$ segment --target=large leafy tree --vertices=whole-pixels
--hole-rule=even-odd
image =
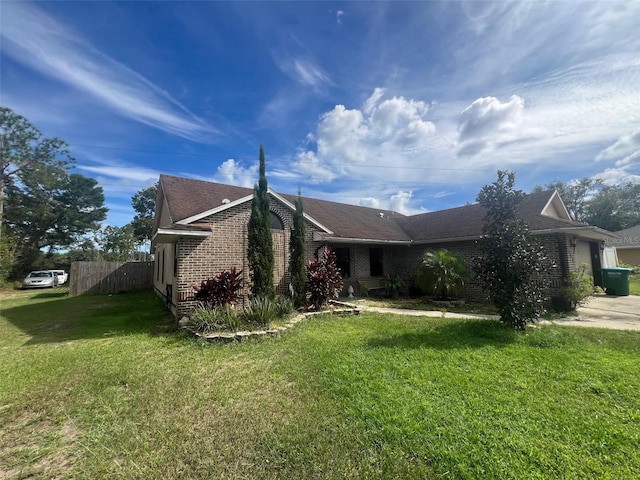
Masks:
[[[300,307],[306,305],[306,280],[305,263],[306,231],[302,199],[298,190],[298,197],[295,203],[296,209],[293,219],[293,227],[290,238],[290,264],[291,284],[293,292],[293,302],[296,307]]]
[[[599,192],[603,185],[602,181],[598,179],[588,178],[584,178],[568,183],[560,181],[556,181],[547,185],[547,189],[553,189],[557,190],[573,220],[583,222],[587,221],[587,212],[589,200]]]
[[[564,202],[573,220],[588,223],[610,231],[622,230],[640,224],[640,183],[627,183],[615,185],[605,185],[600,179],[585,178],[569,182],[556,181],[545,186],[557,190]],[[537,191],[542,187],[536,187]]]
[[[70,155],[66,143],[58,138],[47,138],[24,117],[5,107],[0,107],[0,227],[3,221],[7,191],[8,187],[12,185],[17,186],[35,174],[44,175],[45,170],[52,176],[63,174],[69,166],[73,164],[73,159]]]
[[[514,189],[515,176],[513,172],[499,171],[497,180],[492,184],[484,186],[479,193],[477,200],[486,211],[485,223],[483,229],[483,236],[479,242],[481,256],[475,259],[474,264],[476,277],[488,292],[491,300],[497,308],[502,322],[517,329],[524,329],[527,324],[538,319],[544,311],[544,297],[541,271],[546,266],[546,257],[542,246],[531,237],[528,225],[517,214],[517,207],[524,196],[524,192]]]
[[[251,213],[248,225],[248,261],[250,269],[250,275],[252,282],[252,294],[256,297],[274,298],[275,294],[273,279],[274,264],[273,245],[271,233],[270,207],[266,174],[266,164],[263,144],[261,145],[259,156],[259,182],[255,187],[251,207]]]
[[[143,243],[151,240],[155,212],[158,183],[152,186],[139,191],[132,198],[132,206],[136,213],[131,223],[135,240],[139,243]]]
[[[622,185],[604,186],[597,195],[590,200],[587,207],[586,222],[610,231],[617,231],[632,227],[640,224],[640,184],[636,183],[627,183]]]
[[[105,226],[96,236],[96,240],[101,249],[101,256],[104,260],[113,261],[125,261],[129,259],[134,248],[135,241],[132,224],[128,224],[122,227],[114,226]]]
[[[54,251],[71,247],[87,234],[97,230],[101,221],[106,218],[107,209],[104,205],[104,193],[95,180],[81,175],[68,173],[74,162],[68,153],[66,143],[56,138],[46,138],[23,117],[6,108],[0,108],[0,148],[2,156],[0,166],[0,202],[2,213],[2,245],[11,244],[11,257],[14,261],[12,273],[18,275],[29,269],[39,261],[42,250]]]

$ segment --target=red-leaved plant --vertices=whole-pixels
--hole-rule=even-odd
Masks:
[[[194,293],[193,298],[209,306],[234,305],[240,297],[240,292],[243,286],[242,270],[238,271],[233,267],[229,270],[225,270],[211,278],[202,281],[199,287],[193,285]]]
[[[332,249],[328,247],[319,252],[319,258],[309,262],[306,267],[307,293],[307,299],[310,306],[318,310],[325,306],[330,300],[338,297],[343,287],[343,283],[340,271],[336,264],[336,256]]]

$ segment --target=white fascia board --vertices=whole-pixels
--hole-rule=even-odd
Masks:
[[[291,210],[295,211],[296,209],[295,205],[293,204],[277,193],[269,188],[268,189],[268,193],[291,209]],[[328,234],[334,234],[330,229],[323,225],[312,217],[303,212],[303,217],[316,226],[324,231]]]
[[[171,229],[165,229],[159,228],[153,236],[151,240],[152,245],[156,244],[158,239],[166,240],[169,238],[176,238],[188,236],[191,237],[207,237],[212,235],[212,231],[192,230],[182,230],[182,231]],[[164,241],[159,243],[165,243]]]
[[[176,224],[180,224],[185,225],[195,222],[201,219],[241,204],[251,200],[253,198],[253,194],[246,196],[241,198],[219,206],[215,208],[195,215],[176,222]]]
[[[402,245],[409,246],[413,244],[414,242],[410,240],[390,240],[370,239],[360,238],[338,237],[325,236],[318,232],[313,232],[313,241],[324,241],[332,243],[357,244],[370,244],[393,245]]]
[[[563,233],[572,234],[586,238],[602,240],[606,238],[617,238],[617,236],[611,232],[595,226],[586,226],[584,227],[565,227],[549,229],[536,230],[531,232],[534,235],[541,235],[555,233]]]
[[[557,199],[562,207],[563,212],[566,216],[565,220],[572,220],[567,208],[559,194],[557,190],[554,190],[554,192],[549,199],[540,213],[541,215],[548,216],[552,217],[551,216],[544,213],[553,201],[557,198]]]

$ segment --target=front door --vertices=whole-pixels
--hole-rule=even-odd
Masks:
[[[598,242],[590,242],[591,263],[593,272],[594,282],[596,286],[603,287],[603,284],[601,271],[602,265],[600,257],[601,253]]]

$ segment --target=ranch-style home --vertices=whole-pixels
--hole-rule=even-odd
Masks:
[[[481,236],[485,212],[478,204],[408,216],[392,211],[302,197],[307,227],[306,258],[311,260],[323,246],[329,246],[335,251],[345,284],[345,294],[350,285],[357,295],[366,295],[369,289],[381,284],[386,275],[400,275],[408,286],[413,281],[425,250],[442,248],[461,253],[468,261],[479,252],[475,241]],[[222,271],[233,267],[244,272],[244,277],[248,284],[247,233],[253,189],[166,175],[160,175],[152,242],[155,261],[154,287],[177,317],[187,314],[194,308],[193,286]],[[612,234],[599,228],[572,221],[558,193],[553,190],[528,194],[520,204],[519,213],[545,245],[549,259],[546,271],[550,286],[549,296],[558,296],[568,274],[584,263],[588,264],[592,274],[602,267],[601,258],[605,240]],[[287,293],[289,284],[288,266],[290,233],[293,224],[296,196],[269,191],[274,255],[275,259],[274,282],[280,293]],[[480,299],[485,297],[479,286],[471,280],[465,285],[468,298]]]

